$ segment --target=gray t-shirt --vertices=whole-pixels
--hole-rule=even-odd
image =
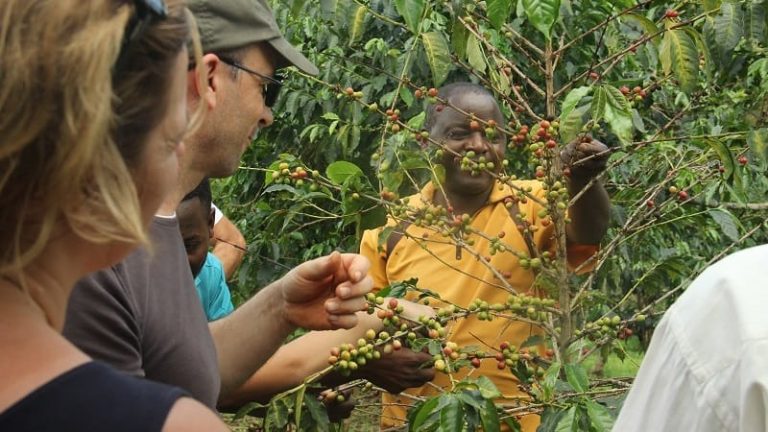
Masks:
[[[214,343],[195,287],[177,220],[155,217],[150,229],[151,249],[141,248],[113,267],[92,274],[77,283],[69,302],[64,330],[64,335],[87,354],[130,374],[180,387],[189,392],[194,398],[215,409],[220,389],[220,377]]]

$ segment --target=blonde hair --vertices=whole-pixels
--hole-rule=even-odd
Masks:
[[[137,172],[149,132],[161,121],[167,110],[172,66],[190,37],[190,16],[179,0],[167,0],[168,18],[152,23],[142,36],[123,47],[125,28],[134,13],[133,6],[117,0],[3,0],[0,4],[0,113],[0,240],[0,276],[20,276],[24,268],[40,254],[63,224],[79,236],[95,243],[120,242],[136,243],[147,240],[133,174]],[[114,69],[119,56],[120,68]]]

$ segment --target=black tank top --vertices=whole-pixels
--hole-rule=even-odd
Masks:
[[[182,390],[118,372],[102,363],[88,362],[62,374],[37,389],[0,414],[0,432],[93,431],[127,432],[132,431],[161,431],[171,407],[178,399],[186,395]]]

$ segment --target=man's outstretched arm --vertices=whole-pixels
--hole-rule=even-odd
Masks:
[[[372,281],[367,275],[369,263],[365,257],[355,254],[340,254],[336,252],[330,255],[306,262],[293,269],[282,278],[266,287],[227,317],[209,324],[216,345],[222,382],[221,394],[225,395],[242,384],[269,359],[291,332],[298,327],[316,330],[329,330],[354,327],[358,321],[357,313],[366,306],[365,296],[372,288]]]

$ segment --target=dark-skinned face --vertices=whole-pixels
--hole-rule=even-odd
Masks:
[[[487,137],[485,133],[485,126],[481,121],[479,130],[472,130],[470,126],[471,119],[465,114],[447,105],[441,112],[434,112],[435,120],[430,132],[431,137],[445,146],[443,162],[446,170],[445,188],[454,195],[472,195],[486,193],[492,188],[495,180],[488,172],[482,171],[474,176],[468,171],[461,171],[461,156],[456,157],[456,153],[463,155],[470,151],[475,153],[475,161],[484,156],[486,161],[492,161],[495,165],[495,172],[500,172],[506,144],[504,134],[498,129],[493,137]],[[450,102],[464,112],[474,114],[477,119],[485,121],[494,120],[498,126],[503,124],[503,118],[497,103],[493,97],[483,94],[465,92],[450,97]]]
[[[212,234],[213,216],[209,205],[206,210],[198,197],[182,202],[177,209],[177,215],[181,231],[191,270],[194,276],[198,275],[206,259],[209,247],[209,243]]]

